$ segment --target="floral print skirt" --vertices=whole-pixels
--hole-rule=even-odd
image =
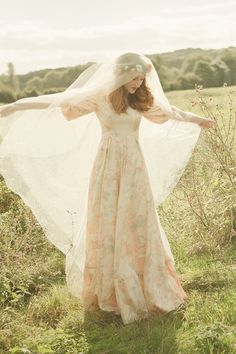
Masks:
[[[86,311],[93,311],[99,309],[106,311],[112,311],[120,315],[124,324],[147,317],[149,313],[169,312],[182,304],[187,296],[182,287],[173,263],[166,253],[160,236],[159,217],[155,207],[144,158],[140,148],[137,132],[123,136],[108,132],[103,134],[95,160],[89,182],[87,226],[86,233],[86,253],[83,284],[83,303]]]

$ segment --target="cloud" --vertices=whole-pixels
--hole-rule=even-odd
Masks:
[[[74,65],[90,61],[102,60],[112,55],[128,50],[140,51],[147,54],[155,52],[159,53],[187,47],[217,48],[231,45],[235,45],[236,32],[234,12],[228,12],[226,16],[221,15],[224,8],[223,3],[215,2],[203,5],[199,8],[191,5],[184,7],[179,7],[171,11],[171,7],[160,10],[158,15],[152,16],[137,16],[116,24],[103,24],[78,28],[59,29],[47,27],[40,21],[35,22],[25,21],[15,25],[8,25],[1,23],[0,42],[1,53],[0,70],[5,71],[7,62],[14,62],[17,72],[21,73],[41,68]]]

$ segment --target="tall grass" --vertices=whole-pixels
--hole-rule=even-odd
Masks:
[[[195,353],[224,354],[236,353],[235,329],[236,313],[235,251],[236,247],[236,177],[235,88],[225,86],[218,89],[205,89],[198,87],[194,90],[171,92],[167,94],[171,102],[182,109],[190,110],[216,120],[216,129],[203,129],[197,145],[185,172],[174,191],[160,207],[159,211],[163,226],[167,232],[175,258],[176,266],[184,287],[189,296],[184,306],[167,314],[152,316],[148,319],[124,326],[119,316],[101,311],[86,314],[80,301],[68,293],[65,282],[64,265],[64,256],[47,241],[40,226],[30,211],[17,195],[8,190],[2,178],[0,182],[0,243],[1,255],[0,296],[0,353],[8,354],[35,353],[92,353],[115,354],[122,353],[191,354]]]

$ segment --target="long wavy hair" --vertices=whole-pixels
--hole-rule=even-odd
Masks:
[[[129,106],[134,109],[140,112],[143,112],[148,110],[153,104],[154,99],[152,94],[149,88],[146,84],[146,79],[145,77],[142,83],[138,89],[132,94],[128,92],[124,85],[109,94],[109,99],[111,103],[113,108],[118,114],[122,113],[126,113],[127,109]]]

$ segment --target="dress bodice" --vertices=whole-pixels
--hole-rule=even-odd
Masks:
[[[142,117],[141,113],[134,109],[128,106],[127,112],[119,114],[115,112],[107,96],[103,96],[97,107],[96,113],[100,123],[101,129],[103,134],[111,133],[118,136],[125,136],[138,130],[141,121],[141,117]]]

